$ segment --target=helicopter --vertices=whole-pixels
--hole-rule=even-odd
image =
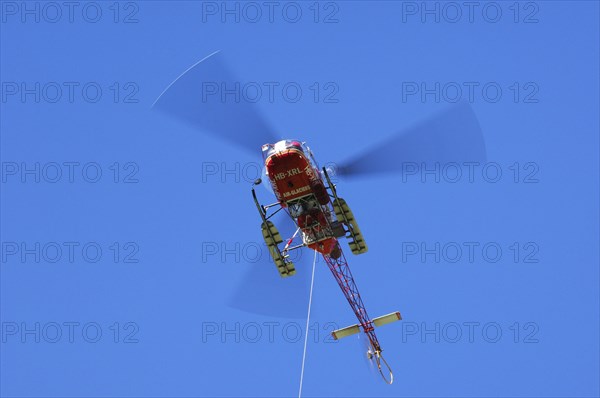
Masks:
[[[261,219],[261,232],[280,277],[287,279],[296,275],[296,268],[290,257],[292,251],[306,247],[322,255],[357,318],[358,323],[332,332],[333,339],[338,339],[363,332],[368,338],[367,358],[375,360],[382,377],[390,385],[393,381],[393,374],[383,355],[374,328],[403,319],[398,311],[376,318],[369,318],[339,240],[346,239],[352,254],[361,255],[368,251],[368,247],[354,215],[346,201],[339,196],[326,168],[320,169],[310,149],[305,142],[293,139],[280,139],[254,103],[242,101],[225,101],[221,98],[208,96],[202,90],[206,82],[226,84],[239,82],[229,70],[216,51],[192,65],[167,86],[154,103],[153,107],[198,129],[207,132],[247,150],[262,149],[266,177],[277,201],[267,205],[260,204],[254,187],[263,183],[261,177],[253,182],[252,195]],[[411,127],[402,130],[390,138],[371,147],[336,168],[335,175],[348,178],[401,171],[403,161],[426,169],[428,164],[443,162],[486,161],[485,144],[478,121],[468,103],[460,103],[447,110]],[[272,218],[281,211],[286,212],[295,225],[295,233],[284,241]],[[254,284],[242,283],[250,293],[241,301],[247,304],[268,289],[267,285],[258,290]],[[273,305],[273,299],[261,304],[268,308]],[[383,373],[383,365],[389,372],[389,378]],[[250,273],[256,275],[259,268]]]
[[[391,384],[394,376],[389,365],[382,356],[382,349],[374,330],[374,326],[381,326],[402,319],[400,313],[396,312],[370,320],[347,261],[340,246],[338,239],[346,236],[353,255],[365,254],[368,249],[355,217],[345,200],[337,195],[337,191],[328,174],[326,168],[322,169],[322,177],[310,148],[303,142],[296,140],[281,140],[274,144],[266,144],[262,146],[266,173],[278,202],[268,205],[260,205],[253,186],[252,194],[262,220],[261,228],[263,237],[281,277],[290,277],[296,273],[294,265],[289,259],[289,252],[304,247],[314,250],[322,255],[359,322],[360,323],[332,332],[333,339],[338,339],[359,333],[361,328],[368,339],[370,346],[367,353],[368,359],[375,358],[378,369],[385,381]],[[277,228],[269,218],[284,209],[297,226],[296,232],[284,242]],[[389,372],[389,378],[383,373],[382,364],[386,366]],[[258,178],[253,185],[259,185],[263,181]],[[300,237],[301,243],[293,244]]]

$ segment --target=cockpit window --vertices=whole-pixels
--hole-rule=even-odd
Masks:
[[[283,151],[287,149],[295,149],[307,154],[309,153],[308,149],[305,144],[300,141],[296,140],[283,140],[273,144],[266,144],[262,146],[263,155],[265,159],[275,153]]]
[[[287,141],[287,148],[293,148],[303,152],[302,143],[298,141]]]

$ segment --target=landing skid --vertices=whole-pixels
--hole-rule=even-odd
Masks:
[[[261,229],[264,241],[275,264],[281,277],[288,277],[296,274],[294,263],[290,260],[289,251],[304,247],[304,245],[290,246],[297,234],[298,230],[288,241],[282,251],[279,246],[283,240],[277,228],[269,219],[284,208],[278,203],[264,206],[259,203],[254,187],[252,187],[252,194],[258,211],[262,219]],[[277,206],[277,210],[268,215],[268,210]],[[253,184],[256,185],[260,184],[260,179]]]
[[[344,199],[338,197],[335,186],[331,181],[326,169],[327,168],[323,168],[323,174],[326,178],[329,190],[331,191],[331,195],[333,199],[332,204],[337,220],[348,228],[346,232],[345,232],[351,252],[356,255],[366,253],[368,248],[358,225],[352,212]]]

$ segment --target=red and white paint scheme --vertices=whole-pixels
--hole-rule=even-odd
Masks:
[[[360,323],[332,332],[333,338],[337,339],[359,333],[362,329],[369,341],[368,357],[376,362],[379,371],[385,381],[391,384],[394,379],[391,370],[381,354],[382,350],[375,332],[375,328],[401,319],[400,313],[396,312],[373,319],[369,317],[339,242],[339,238],[346,238],[353,254],[362,254],[367,252],[367,246],[353,214],[344,199],[338,197],[335,185],[331,181],[326,169],[320,170],[307,144],[297,140],[283,140],[273,144],[265,144],[262,148],[265,165],[265,172],[278,202],[266,206],[259,203],[255,189],[251,188],[254,200],[262,219],[261,229],[265,242],[281,276],[288,277],[295,275],[296,269],[289,256],[290,251],[306,247],[321,253],[324,260],[336,280],[359,322]],[[298,228],[291,238],[284,241],[271,219],[280,210],[287,212]],[[302,242],[293,244],[300,234]],[[389,376],[385,374],[382,365],[389,371]],[[262,184],[262,180],[258,179],[254,185]]]
[[[268,144],[263,146],[266,172],[271,184],[273,191],[282,207],[286,208],[301,230],[307,247],[325,254],[339,255],[339,251],[336,238],[325,231],[332,220],[330,214],[327,209],[330,199],[322,179],[321,174],[309,148],[302,142],[295,140],[284,140],[272,145]]]

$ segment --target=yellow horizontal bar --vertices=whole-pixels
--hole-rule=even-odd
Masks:
[[[372,321],[375,326],[378,327],[397,321],[402,319],[400,314],[399,312],[395,312],[390,314],[389,314],[379,317],[373,319]]]
[[[379,327],[402,319],[400,312],[395,312],[380,317],[374,318],[371,322],[377,327]],[[360,332],[360,324],[356,324],[332,332],[332,335],[335,340],[352,335],[356,334]]]
[[[358,324],[347,327],[332,332],[332,335],[335,340],[352,335],[356,334],[360,332],[360,329]]]

